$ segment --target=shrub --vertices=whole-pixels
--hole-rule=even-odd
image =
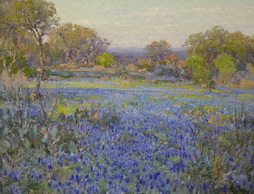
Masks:
[[[134,71],[134,72],[138,70],[139,68],[139,67],[133,64],[129,64],[126,66],[126,70],[130,71]]]
[[[114,60],[114,56],[110,53],[102,53],[102,54],[96,57],[96,61],[95,62],[97,65],[101,65],[107,67],[108,67],[113,64]]]
[[[153,72],[152,71],[154,70],[155,64],[151,59],[147,59],[139,58],[138,61],[138,65],[145,69],[147,71]]]
[[[155,69],[154,67],[154,72],[156,75],[163,76],[171,76],[180,77],[184,72],[184,70],[182,69],[177,68],[175,65],[171,64],[156,64]]]

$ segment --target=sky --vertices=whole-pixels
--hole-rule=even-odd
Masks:
[[[204,32],[216,26],[221,26],[230,31],[241,31],[247,35],[254,35],[254,0],[50,0],[56,7],[58,15],[61,19],[61,23],[71,22],[91,28],[97,31],[99,35],[108,39],[111,43],[110,47],[133,48],[143,48],[154,40],[166,40],[175,48],[181,47],[191,33],[192,34],[200,32]]]

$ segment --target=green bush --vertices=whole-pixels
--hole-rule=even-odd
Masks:
[[[114,56],[110,53],[102,53],[102,54],[96,57],[96,59],[95,64],[105,66],[103,67],[108,67],[113,64],[114,60]]]

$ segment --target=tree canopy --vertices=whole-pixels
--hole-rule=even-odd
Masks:
[[[95,62],[95,58],[99,55],[104,52],[109,45],[109,41],[99,36],[94,30],[78,25],[70,23],[59,25],[59,19],[56,14],[54,3],[43,0],[8,0],[10,1],[0,0],[0,69],[0,70],[4,69],[9,75],[21,70],[28,70],[28,65],[30,66],[29,72],[31,72],[32,66],[36,67],[39,63],[38,73],[38,89],[41,80],[44,78],[44,64],[52,64],[55,62],[63,62],[64,57],[66,62],[71,63],[81,63],[86,64]]]
[[[103,39],[97,35],[95,31],[91,29],[78,25],[70,23],[66,23],[51,31],[50,35],[49,36],[49,43],[56,47],[57,48],[62,50],[65,52],[66,62],[78,62],[76,63],[83,62],[89,62],[89,59],[94,59],[97,55],[101,53],[106,49],[109,44],[109,42],[105,39]]]
[[[58,17],[56,15],[56,11],[55,7],[53,3],[42,0],[21,0],[19,1],[15,0],[10,6],[7,14],[6,15],[8,21],[12,24],[16,26],[18,30],[17,33],[22,33],[26,36],[32,37],[37,44],[39,52],[40,70],[40,80],[44,78],[44,55],[43,42],[45,37],[50,30],[52,26],[56,25],[58,21]],[[38,84],[41,82],[39,81]]]
[[[231,75],[238,71],[246,71],[247,63],[253,63],[254,59],[253,46],[253,38],[245,35],[240,32],[231,33],[221,27],[214,27],[213,29],[209,30],[204,33],[199,33],[191,35],[185,43],[188,48],[189,55],[187,59],[188,64],[192,69],[192,74],[193,78],[196,82],[209,85],[219,76],[224,74]]]
[[[171,53],[171,49],[170,51],[171,46],[168,42],[164,40],[159,40],[161,41],[154,41],[150,43],[150,44],[146,46],[146,55],[147,57],[152,59],[155,62],[163,60],[165,57]]]

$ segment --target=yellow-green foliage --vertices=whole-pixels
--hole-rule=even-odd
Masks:
[[[115,80],[114,82],[118,84],[118,87],[135,87],[133,83],[133,82],[126,80]]]
[[[107,52],[103,53],[100,55],[96,57],[96,61],[95,62],[97,65],[101,65],[106,67],[110,66],[113,62],[114,60],[114,56],[110,53],[105,53]]]
[[[57,106],[57,113],[61,114],[59,113],[66,114],[72,114],[76,111],[75,110],[74,108],[71,108],[65,105],[61,104]]]
[[[249,72],[253,74],[254,74],[254,65],[253,65],[249,63],[248,62],[247,67]]]
[[[233,61],[233,57],[232,56],[225,53],[224,53],[220,55],[219,54],[215,60],[214,58],[214,63],[215,65],[218,69],[222,76],[225,75],[229,74],[233,74],[236,70],[235,65]]]
[[[163,98],[158,96],[159,97],[152,96],[154,97],[149,97],[144,99],[147,100],[151,100],[156,101],[160,101],[165,100]]]
[[[191,66],[193,79],[198,83],[201,84],[202,82],[206,82],[209,78],[209,72],[208,70],[204,68],[204,64],[205,60],[204,59],[201,55],[195,53],[191,53],[193,54],[190,54],[186,61]]]
[[[200,95],[190,94],[177,94],[175,95],[169,94],[162,97],[174,99],[175,98],[181,98],[185,97],[190,98],[194,98],[205,99],[209,99],[213,97],[209,96]]]
[[[221,106],[214,106],[204,105],[203,109],[204,107],[204,110],[208,110],[213,112],[216,111],[216,110],[221,108]]]
[[[219,114],[219,117],[221,121],[229,121],[231,117],[229,115],[225,114]]]
[[[200,95],[189,94],[184,97],[192,98],[196,98],[205,99],[209,99],[212,97],[208,96]]]
[[[92,100],[95,99],[93,100],[99,99],[103,99],[103,97],[102,96],[92,95],[84,98],[87,99]]]
[[[242,94],[237,98],[243,99],[250,98],[254,98],[254,94],[246,93]]]
[[[65,84],[70,87],[73,87],[76,88],[74,87],[87,88],[100,87],[104,85],[100,83],[95,83],[87,82],[81,81],[83,82],[63,82],[63,84]]]
[[[206,91],[203,89],[197,89],[192,87],[194,86],[186,85],[181,87],[184,88],[194,91],[201,92]]]
[[[139,105],[138,102],[127,101],[123,103],[124,108],[125,107],[132,106],[138,106]]]

